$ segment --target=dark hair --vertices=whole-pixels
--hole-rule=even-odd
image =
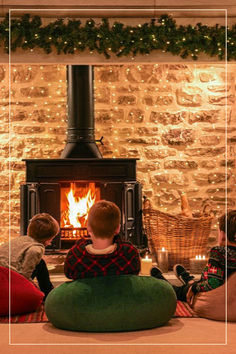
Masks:
[[[59,225],[57,221],[49,214],[45,213],[41,213],[33,216],[33,217],[30,221],[27,232],[27,235],[31,237],[40,242],[41,241],[48,240],[56,236],[59,231]]]
[[[228,211],[227,214],[222,215],[219,219],[219,227],[220,231],[227,233],[227,239],[231,242],[235,242],[236,226],[236,210],[230,210],[232,211]]]
[[[88,218],[88,223],[91,228],[93,233],[94,233],[95,237],[104,238],[110,238],[114,236],[117,228],[119,227],[121,216],[120,210],[117,205],[112,202],[104,200],[100,200],[91,207],[89,211]]]

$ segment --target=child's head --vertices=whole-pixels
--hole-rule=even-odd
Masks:
[[[226,235],[228,240],[231,243],[236,243],[236,210],[230,210],[232,211],[228,211],[227,214],[222,215],[219,219],[219,228],[220,242]]]
[[[120,227],[120,223],[121,215],[120,210],[117,205],[112,202],[104,200],[100,200],[92,206],[89,211],[88,218],[88,231],[93,233],[93,235],[97,238],[105,239],[112,238],[115,234],[119,233]]]
[[[33,216],[29,223],[27,231],[27,235],[31,237],[37,241],[44,244],[45,246],[51,243],[50,241],[58,234],[59,230],[59,225],[57,221],[49,214],[45,213],[40,213],[42,214],[37,214]]]

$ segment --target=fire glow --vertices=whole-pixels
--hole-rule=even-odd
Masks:
[[[81,188],[77,188],[75,183],[71,183],[71,186],[69,192],[65,192],[66,200],[66,205],[63,209],[61,221],[61,227],[68,228],[86,228],[87,225],[88,213],[93,204],[99,199],[97,194],[98,194],[94,183],[89,183],[87,187]]]

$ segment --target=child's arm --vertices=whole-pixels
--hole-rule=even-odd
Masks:
[[[194,294],[198,292],[206,292],[214,289],[220,286],[224,283],[225,279],[225,250],[221,247],[215,247],[211,249],[208,262],[206,266],[203,271],[200,281],[194,283],[191,288]]]
[[[44,248],[39,246],[32,246],[26,251],[24,259],[22,265],[21,270],[21,274],[25,276],[26,278],[30,279],[35,268],[40,261],[42,257],[44,252]]]
[[[83,261],[83,250],[80,249],[80,245],[85,241],[82,239],[80,239],[69,251],[67,254],[64,265],[64,273],[67,278],[72,279],[76,279],[81,278],[82,269],[81,264],[82,259]]]

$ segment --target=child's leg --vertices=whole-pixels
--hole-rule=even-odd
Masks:
[[[37,280],[41,291],[45,294],[45,298],[52,289],[54,288],[52,283],[51,283],[49,274],[46,263],[45,262],[42,258],[41,260],[37,266],[36,265],[35,269],[32,274],[32,279],[34,279],[36,277]]]
[[[187,285],[178,286],[172,285],[173,288],[176,294],[178,300],[186,302],[187,301],[186,296],[189,289],[192,285],[193,284],[185,284]]]
[[[163,275],[161,270],[157,267],[153,267],[150,272],[151,276],[155,277],[155,278],[167,281],[173,288],[176,294],[178,300],[187,302],[186,296],[189,289],[192,285],[192,281],[191,284],[187,284],[180,286],[176,286],[171,284]]]

